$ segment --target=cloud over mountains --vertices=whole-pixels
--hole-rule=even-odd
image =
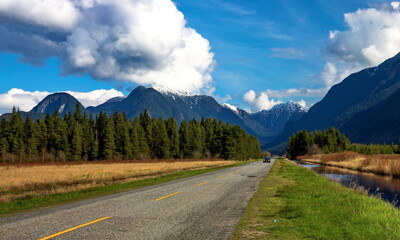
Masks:
[[[247,103],[248,103],[254,113],[263,110],[268,110],[270,109],[275,105],[283,102],[281,101],[276,101],[272,99],[269,99],[268,93],[264,92],[263,92],[259,94],[252,90],[250,90],[243,96],[243,100]]]
[[[376,5],[367,9],[360,9],[355,12],[344,14],[344,20],[348,27],[348,29],[344,31],[335,30],[330,32],[327,47],[328,56],[331,58],[331,68],[334,67],[336,72],[334,75],[330,75],[331,79],[335,74],[337,79],[331,80],[331,85],[339,82],[345,77],[361,69],[378,65],[384,61],[400,52],[400,13],[399,2],[393,2],[389,4]],[[325,72],[332,72],[327,68]]]
[[[42,100],[48,95],[52,93],[44,91],[37,91],[31,92],[20,89],[14,88],[7,92],[0,94],[0,115],[11,111],[12,107],[14,106],[18,108],[22,111],[29,111]],[[92,106],[96,106],[101,104],[112,98],[117,97],[124,96],[121,92],[114,89],[107,90],[102,89],[93,91],[89,92],[84,92],[64,91],[70,94],[80,101],[85,107]]]
[[[0,5],[0,51],[20,54],[20,60],[35,65],[41,65],[46,58],[53,57],[59,57],[62,63],[61,73],[67,75],[79,75],[88,74],[96,79],[112,79],[146,85],[162,85],[173,89],[192,93],[203,92],[209,93],[213,91],[213,82],[210,74],[214,65],[214,58],[209,42],[193,29],[186,26],[184,15],[179,11],[171,0],[56,0],[1,0]]]
[[[321,71],[316,77],[319,81],[320,88],[308,89],[310,88],[286,89],[275,90],[267,89],[266,91],[256,94],[253,90],[249,91],[244,95],[243,99],[251,105],[253,110],[258,109],[267,109],[278,103],[275,99],[280,99],[288,97],[323,97],[333,85],[339,83],[345,78],[351,74],[366,68],[376,66],[400,52],[400,2],[393,2],[388,4],[377,4],[365,9],[360,9],[354,12],[344,14],[344,21],[347,25],[347,29],[341,31],[335,30],[330,31],[328,40],[324,49],[328,60]],[[272,57],[294,57],[299,53],[296,49],[286,48],[278,48],[273,50],[274,55]]]

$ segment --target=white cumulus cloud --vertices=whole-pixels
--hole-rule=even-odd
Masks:
[[[298,100],[300,101],[295,101],[295,103],[299,104],[302,108],[306,109],[307,108],[307,104],[305,100]]]
[[[48,95],[52,93],[44,91],[32,91],[34,92],[26,91],[21,89],[13,88],[7,92],[0,94],[0,115],[11,111],[14,106],[22,111],[29,111]],[[114,89],[107,90],[102,89],[89,92],[85,92],[63,91],[70,94],[79,100],[85,107],[92,106],[96,106],[103,103],[112,98],[117,97],[124,96],[121,92]]]
[[[71,74],[78,75],[88,74],[97,79],[103,80],[112,79],[151,86],[162,85],[172,89],[191,93],[210,92],[214,90],[211,74],[214,64],[214,58],[209,41],[203,37],[195,30],[187,26],[183,15],[171,0],[29,0],[1,0],[0,5],[0,52],[11,52],[20,54],[22,61],[37,65],[41,64],[46,59],[50,57],[59,57],[62,63],[61,68],[62,74],[67,75]]]
[[[8,92],[0,94],[0,114],[6,113],[11,111],[14,106],[18,108],[22,111],[28,111],[30,110],[45,97],[51,93],[47,92],[43,92],[35,91],[33,92],[25,91],[21,89],[13,88],[8,91]]]
[[[258,94],[253,90],[251,90],[244,94],[243,99],[246,103],[248,103],[254,113],[263,110],[268,110],[272,108],[274,106],[283,102],[279,100],[277,101],[273,99],[269,99],[268,95],[266,92],[262,92]]]
[[[102,89],[98,89],[100,90],[96,90],[89,92],[82,92],[66,91],[64,92],[68,93],[73,96],[79,101],[83,104],[82,105],[86,107],[91,106],[97,106],[107,101],[112,98],[119,97],[124,97],[123,93],[117,90],[113,89],[108,90]]]
[[[339,82],[352,73],[368,67],[376,66],[384,61],[400,52],[400,15],[399,2],[393,2],[390,4],[376,5],[374,8],[360,9],[355,12],[348,13],[344,15],[344,20],[348,27],[345,31],[334,30],[330,32],[327,48],[329,56],[332,60],[328,62],[321,75],[328,87]]]
[[[0,3],[0,9],[1,17],[5,17],[12,21],[24,23],[31,25],[36,25],[50,28],[65,29],[72,29],[80,18],[80,13],[72,1],[66,0],[2,0]]]

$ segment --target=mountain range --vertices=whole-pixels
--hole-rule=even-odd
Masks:
[[[397,104],[400,103],[400,53],[376,67],[366,69],[350,75],[340,83],[333,86],[322,100],[314,105],[308,110],[294,101],[276,105],[271,109],[254,113],[250,113],[229,104],[219,104],[212,96],[200,95],[191,96],[186,93],[174,91],[163,87],[148,88],[141,86],[134,89],[128,96],[113,98],[98,106],[84,108],[77,99],[66,93],[55,93],[48,96],[44,99],[28,113],[22,113],[23,117],[29,115],[33,118],[43,117],[47,113],[53,114],[56,109],[63,115],[69,112],[73,112],[77,103],[88,114],[97,114],[102,111],[111,114],[115,111],[124,112],[128,118],[133,119],[146,109],[152,117],[166,119],[172,117],[179,121],[206,118],[215,118],[241,127],[250,134],[256,136],[263,145],[263,149],[271,150],[276,153],[283,153],[288,137],[299,130],[305,129],[309,131],[325,129],[331,127],[337,128],[347,136],[352,142],[363,143],[398,143],[400,135],[400,109]],[[1,117],[7,117],[6,113]]]
[[[98,106],[84,108],[82,104],[75,98],[67,93],[58,93],[50,94],[40,102],[29,112],[21,112],[23,119],[28,115],[34,119],[43,118],[47,113],[53,114],[57,109],[61,116],[74,111],[77,103],[80,108],[88,114],[97,114],[102,111],[111,114],[116,111],[125,113],[128,118],[132,119],[137,116],[146,109],[151,116],[155,118],[160,117],[164,119],[172,117],[176,119],[179,124],[184,120],[188,121],[194,118],[200,120],[202,117],[207,118],[213,118],[236,125],[238,125],[252,135],[256,136],[262,144],[273,140],[277,135],[283,131],[283,127],[289,121],[298,119],[301,115],[305,114],[306,109],[302,107],[296,102],[290,102],[274,106],[270,111],[265,110],[254,114],[228,104],[219,104],[212,96],[200,95],[191,96],[186,93],[174,91],[163,87],[148,88],[141,86],[137,86],[128,96],[113,98]],[[8,113],[1,116],[6,118]]]
[[[307,113],[300,117],[298,121],[288,123],[282,133],[268,146],[275,147],[280,146],[287,141],[288,137],[299,130],[306,129],[309,131],[325,129],[331,127],[337,128],[342,132],[353,142],[368,144],[373,143],[381,144],[384,143],[398,143],[400,135],[400,109],[397,104],[400,103],[400,53],[395,56],[385,61],[377,67],[368,68],[356,73],[352,74],[346,78],[340,83],[332,87],[321,101],[312,106]]]

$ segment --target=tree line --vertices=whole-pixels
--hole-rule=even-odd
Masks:
[[[331,128],[327,130],[309,132],[306,130],[302,130],[293,135],[289,138],[286,150],[288,159],[294,159],[298,156],[310,154],[322,154],[335,153],[345,151],[352,151],[357,153],[370,155],[373,154],[393,154],[400,153],[400,146],[392,144],[390,145],[383,145],[371,144],[367,145],[363,144],[352,144],[349,139],[337,129]]]
[[[207,119],[184,121],[178,126],[176,120],[172,118],[165,120],[161,118],[153,119],[146,110],[133,120],[129,120],[124,113],[116,112],[110,116],[102,112],[95,116],[88,115],[77,105],[74,113],[68,113],[62,118],[57,110],[53,115],[47,114],[45,118],[34,121],[28,116],[23,120],[19,112],[14,107],[9,119],[2,118],[0,122],[0,154],[3,162],[57,161],[73,161],[110,159],[117,160],[144,159],[191,158],[213,158],[236,159],[240,160],[260,157],[260,146],[258,140],[254,137],[249,135],[238,126],[234,126],[214,119]]]
[[[400,154],[400,150],[399,145],[391,144],[389,145],[385,144],[381,145],[375,144],[371,144],[367,145],[363,144],[351,144],[349,148],[346,150],[356,152],[362,154],[368,155],[379,154]]]

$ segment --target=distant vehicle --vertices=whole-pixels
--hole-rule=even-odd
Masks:
[[[266,157],[263,159],[263,163],[270,163],[271,162],[271,158],[270,157]]]

